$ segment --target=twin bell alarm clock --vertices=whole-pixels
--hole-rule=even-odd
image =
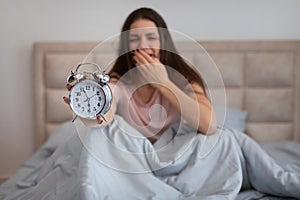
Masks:
[[[112,93],[108,84],[110,79],[109,75],[105,74],[105,71],[102,71],[98,64],[89,62],[79,64],[76,68],[74,72],[73,69],[67,79],[67,83],[71,85],[72,87],[69,93],[70,106],[72,110],[76,116],[73,121],[75,120],[77,116],[87,119],[95,119],[100,116],[106,121],[104,116],[110,108],[112,100]],[[79,68],[87,65],[91,65],[95,66],[99,70],[92,72],[82,71],[78,72]]]

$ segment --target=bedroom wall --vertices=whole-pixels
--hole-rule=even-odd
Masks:
[[[177,3],[170,0],[164,1],[152,0],[154,1],[134,0],[127,1],[117,0],[108,2],[99,0],[81,1],[77,0],[51,1],[44,1],[30,0],[26,1],[10,0],[2,0],[0,4],[0,23],[1,27],[0,36],[0,67],[2,76],[0,80],[1,88],[0,119],[0,181],[14,172],[18,166],[28,158],[34,152],[33,89],[32,44],[36,41],[59,41],[102,40],[117,33],[120,29],[122,23],[129,12],[140,6],[148,6],[154,8],[161,13],[168,23],[170,28],[184,33],[197,40],[255,40],[300,39],[300,0],[267,0],[262,2],[258,0],[246,1],[230,0],[226,1],[206,0],[181,1]]]

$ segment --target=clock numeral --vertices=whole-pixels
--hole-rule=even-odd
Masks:
[[[81,96],[81,92],[76,92],[76,96]]]
[[[84,112],[85,108],[83,106],[82,108],[82,112]]]
[[[80,91],[83,92],[84,92],[84,88],[82,87],[80,87]]]
[[[100,101],[102,101],[102,98],[100,97],[97,99]]]
[[[93,107],[93,111],[96,111],[96,107]]]
[[[81,104],[79,103],[78,102],[77,107],[81,107]]]
[[[79,100],[79,98],[75,98],[75,101],[78,102]]]
[[[90,85],[86,85],[86,90],[90,90]]]
[[[91,112],[90,108],[86,111],[90,113]]]
[[[97,106],[100,107],[100,103],[98,103]]]
[[[92,91],[95,92],[95,87],[94,88],[93,86]]]
[[[96,95],[97,93],[98,97],[100,95],[100,91],[97,91]]]

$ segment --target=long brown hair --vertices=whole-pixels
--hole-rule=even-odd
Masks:
[[[129,32],[131,24],[137,20],[142,19],[146,19],[151,21],[155,23],[158,28],[159,33],[160,37],[160,59],[161,63],[172,68],[176,71],[180,73],[186,79],[190,82],[196,82],[202,87],[205,93],[205,88],[201,77],[193,68],[189,66],[179,54],[174,44],[173,40],[165,22],[161,16],[157,12],[150,8],[140,8],[130,13],[124,23],[121,31],[119,47],[118,52],[118,57],[114,65],[109,74],[113,77],[121,77],[131,69],[135,67],[135,66],[131,58],[131,53],[129,47]],[[172,80],[172,76],[169,76],[171,80]],[[182,87],[182,84],[177,86]]]

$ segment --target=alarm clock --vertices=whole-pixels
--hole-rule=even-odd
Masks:
[[[105,122],[106,120],[104,116],[107,113],[111,106],[112,98],[112,93],[108,83],[110,79],[109,75],[105,74],[105,71],[102,71],[98,64],[94,63],[87,62],[83,63],[80,63],[76,68],[74,72],[73,69],[67,79],[67,83],[71,85],[72,87],[69,93],[69,104],[72,110],[76,116],[73,120],[74,121],[77,116],[87,119],[95,119],[99,116],[101,116]],[[85,65],[91,65],[96,66],[98,70],[93,72],[82,71],[78,71],[80,67]]]

